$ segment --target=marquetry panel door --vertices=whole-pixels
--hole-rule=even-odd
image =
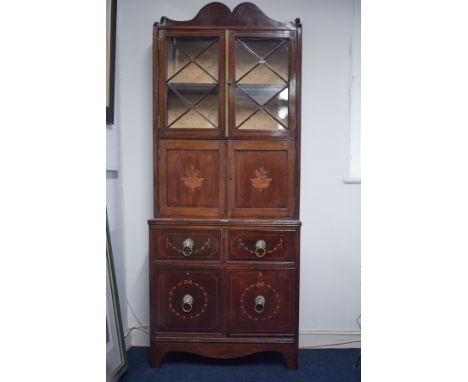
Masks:
[[[160,216],[199,217],[223,217],[225,212],[225,142],[218,140],[185,140],[160,140],[159,145],[159,209]]]
[[[296,158],[295,151],[295,142],[284,140],[279,141],[237,140],[228,143],[228,191],[227,198],[228,216],[233,217],[274,218],[294,217],[296,209],[295,200],[296,185],[295,162]]]

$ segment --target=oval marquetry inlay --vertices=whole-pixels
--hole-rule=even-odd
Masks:
[[[250,285],[245,289],[240,298],[241,310],[250,320],[259,321],[265,321],[269,320],[279,312],[280,306],[280,300],[279,295],[276,289],[272,287],[272,285],[263,281],[258,281],[255,283]],[[258,314],[252,315],[246,307],[254,307],[253,303],[256,297],[259,293],[263,293],[266,297],[265,309],[268,309],[268,305],[273,304],[274,308],[272,312],[265,316],[259,316]]]
[[[173,286],[169,293],[168,301],[170,310],[179,318],[186,319],[192,319],[197,318],[203,313],[204,313],[208,305],[208,296],[206,291],[202,285],[189,279],[186,279]],[[203,296],[203,301],[198,303],[194,298],[193,303],[193,307],[195,308],[195,312],[189,311],[190,312],[185,312],[181,309],[177,312],[176,307],[179,309],[179,304],[173,301],[174,296],[177,289],[183,286],[187,286],[188,285],[198,289],[202,292]],[[200,310],[196,313],[195,313],[198,306],[201,306],[198,304],[202,304]],[[193,314],[187,314],[191,313]]]

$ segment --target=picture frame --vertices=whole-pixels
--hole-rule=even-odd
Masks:
[[[115,63],[116,41],[116,27],[117,5],[117,0],[107,0],[106,7],[106,72],[107,76],[106,91],[106,124],[113,124],[114,120],[115,102],[114,98],[115,82]]]
[[[112,375],[117,380],[124,374],[127,369],[127,359],[125,341],[123,330],[119,300],[118,290],[115,276],[115,272],[108,220],[106,213],[106,357],[107,367]]]

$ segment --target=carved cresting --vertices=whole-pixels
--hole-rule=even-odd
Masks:
[[[201,171],[196,168],[192,165],[191,164],[189,168],[185,170],[185,176],[181,178],[184,183],[185,186],[189,188],[193,191],[201,186],[205,178],[201,177],[200,178]]]
[[[255,188],[260,192],[264,189],[269,187],[272,180],[272,178],[268,177],[269,172],[262,166],[259,169],[255,170],[255,177],[250,179],[251,185]]]
[[[166,17],[162,17],[160,21],[160,26],[183,27],[186,25],[195,26],[260,26],[273,28],[292,29],[296,27],[300,24],[299,19],[294,22],[281,22],[272,19],[263,13],[255,4],[248,2],[239,3],[232,11],[225,4],[218,2],[212,2],[203,7],[193,19],[185,21],[178,21],[170,19]]]

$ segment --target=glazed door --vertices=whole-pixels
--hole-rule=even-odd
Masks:
[[[228,142],[228,157],[227,162],[228,174],[227,187],[228,217],[259,218],[296,217],[296,194],[295,141],[244,141],[238,140]]]
[[[215,218],[224,216],[225,202],[225,142],[220,140],[160,140],[159,145],[159,159],[157,164],[159,171],[159,212],[161,217],[210,217]]]
[[[237,31],[230,31],[229,38],[229,76],[228,80],[229,106],[229,135],[240,137],[286,137],[295,135],[296,115],[295,105],[296,101],[296,41],[295,34],[288,31],[255,32]]]
[[[166,31],[159,31],[160,35],[159,44],[159,65],[158,76],[160,80],[158,90],[159,97],[158,130],[161,137],[181,137],[192,138],[215,137],[224,135],[225,83],[225,31]]]

